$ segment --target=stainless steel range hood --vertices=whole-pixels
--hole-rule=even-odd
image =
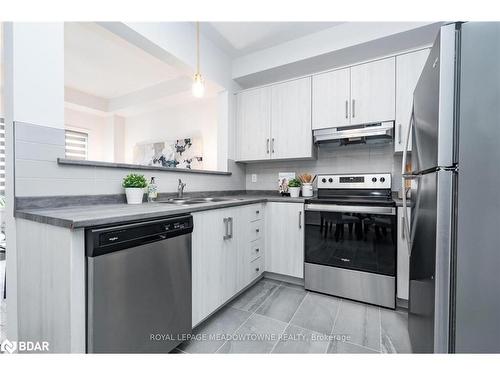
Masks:
[[[342,127],[313,130],[314,143],[319,143],[334,142],[343,145],[366,143],[379,143],[392,141],[393,135],[394,123],[391,121],[372,124],[361,125]]]

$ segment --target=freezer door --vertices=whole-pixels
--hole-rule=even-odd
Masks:
[[[413,172],[417,173],[439,167],[447,167],[455,164],[453,155],[454,151],[454,137],[455,89],[455,83],[456,67],[455,63],[457,34],[455,24],[451,24],[442,27],[432,48],[414,92],[414,116],[412,161],[413,165]]]
[[[460,167],[458,193],[457,251],[456,262],[456,324],[455,351],[461,353],[500,353],[500,295],[500,248],[499,244],[500,212],[499,188],[500,184],[500,107],[500,22],[480,23],[472,22],[463,25],[462,40],[460,129],[459,137],[460,147],[459,163]]]
[[[417,191],[412,220],[411,239],[409,301],[409,329],[413,352],[420,353],[447,352],[448,338],[449,264],[449,258],[451,243],[450,231],[451,225],[451,201],[453,172],[445,171],[440,171],[421,175],[417,178]]]

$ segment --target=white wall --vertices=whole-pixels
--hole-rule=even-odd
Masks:
[[[65,128],[70,128],[84,131],[88,133],[88,160],[104,161],[113,162],[114,160],[114,142],[113,134],[114,130],[112,116],[102,116],[86,112],[68,108],[65,108],[65,120],[64,118]]]
[[[133,152],[135,144],[144,142],[180,139],[188,137],[202,138],[204,159],[203,166],[205,170],[217,170],[218,158],[218,127],[217,98],[206,98],[208,99],[197,100],[190,103],[146,113],[131,117],[127,117],[125,121],[125,162],[130,164],[133,160]]]

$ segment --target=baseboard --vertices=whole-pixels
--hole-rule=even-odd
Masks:
[[[267,278],[279,281],[286,282],[297,285],[304,286],[304,279],[286,275],[276,273],[267,271],[266,270],[263,274],[264,278]]]

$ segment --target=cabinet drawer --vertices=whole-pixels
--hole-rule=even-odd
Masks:
[[[260,239],[250,243],[250,260],[252,261],[256,259],[262,255],[263,253],[263,246],[262,248],[263,243],[262,239]]]
[[[252,280],[262,274],[263,270],[263,257],[259,257],[251,262],[250,265],[250,279]]]
[[[263,234],[263,222],[262,220],[258,220],[250,223],[250,241],[254,241],[261,238]]]
[[[263,205],[255,205],[250,208],[250,220],[251,222],[262,219],[264,215]]]

